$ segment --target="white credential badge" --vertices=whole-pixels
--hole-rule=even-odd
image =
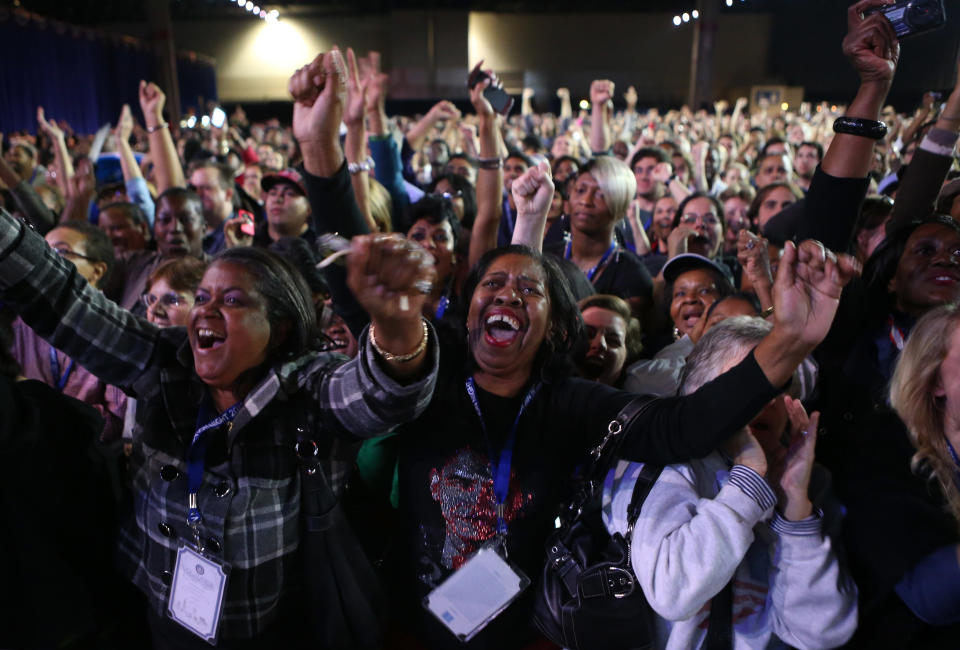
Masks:
[[[227,574],[220,564],[202,555],[187,545],[182,545],[178,552],[168,605],[168,611],[171,618],[195,634],[211,643],[216,641],[227,580]]]
[[[530,583],[529,579],[517,568],[509,563],[491,546],[482,549],[424,599],[424,606],[463,642],[469,641],[512,602]]]

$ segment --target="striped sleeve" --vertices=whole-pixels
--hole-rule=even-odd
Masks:
[[[121,386],[130,386],[149,364],[159,337],[159,328],[121,308],[87,283],[72,264],[55,253],[39,235],[17,220],[5,215],[0,217],[0,290],[3,302],[14,307],[24,322],[54,347],[61,350],[106,383]]]
[[[324,378],[317,399],[333,412],[336,418],[346,431],[358,437],[372,437],[386,433],[399,424],[413,420],[426,409],[432,397],[437,378],[439,351],[436,332],[429,324],[428,357],[426,361],[428,370],[423,378],[410,384],[401,384],[390,377],[380,366],[380,362],[368,339],[369,327],[361,334],[359,353],[355,358],[341,365]]]
[[[777,497],[764,478],[751,468],[741,465],[735,465],[730,471],[729,482],[737,487],[754,501],[765,511],[777,504]]]

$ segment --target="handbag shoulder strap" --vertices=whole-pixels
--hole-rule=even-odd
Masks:
[[[732,624],[733,608],[732,588],[733,580],[731,579],[718,594],[711,599],[707,635],[703,646],[704,650],[730,650],[733,646]]]
[[[623,439],[623,433],[630,428],[632,422],[640,417],[658,399],[654,396],[648,395],[641,395],[636,397],[624,406],[613,420],[608,424],[608,430],[600,444],[589,452],[592,459],[592,469],[589,475],[591,479],[595,479],[609,467]]]
[[[631,534],[639,516],[644,502],[663,470],[662,466],[649,463],[644,463],[635,482],[630,502],[627,509],[628,535]]]

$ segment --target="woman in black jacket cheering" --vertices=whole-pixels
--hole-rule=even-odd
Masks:
[[[403,525],[402,553],[397,566],[403,584],[400,593],[425,596],[487,546],[493,546],[530,577],[542,566],[543,544],[553,524],[564,483],[606,431],[607,424],[635,395],[569,376],[568,354],[582,335],[582,322],[565,280],[553,261],[524,245],[488,251],[474,269],[464,286],[466,347],[442,346],[440,382],[429,409],[399,435],[399,503]],[[623,457],[665,464],[706,454],[754,417],[788,382],[795,368],[827,332],[843,286],[856,271],[852,258],[834,255],[812,240],[797,247],[788,243],[775,286],[776,319],[773,330],[745,360],[689,397],[663,399],[645,412],[628,431],[620,451]],[[530,641],[530,599],[522,596],[486,625],[468,647],[519,647]],[[531,169],[513,185],[519,211],[547,211],[553,184],[541,170]],[[430,647],[457,646],[461,643],[421,606],[418,597],[405,620],[412,634]],[[492,585],[476,584],[471,603],[490,593]]]

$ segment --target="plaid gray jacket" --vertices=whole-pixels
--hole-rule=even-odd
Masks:
[[[299,574],[300,480],[294,442],[305,435],[318,443],[333,490],[341,490],[359,440],[385,433],[397,424],[414,419],[429,403],[436,380],[438,353],[436,335],[431,333],[431,370],[423,380],[400,386],[382,371],[364,333],[358,357],[350,362],[335,354],[313,353],[276,367],[246,398],[229,431],[221,432],[220,443],[209,448],[198,504],[203,516],[201,535],[208,552],[231,567],[220,626],[220,638],[246,638],[257,635],[279,615],[290,587],[289,576]],[[0,295],[36,332],[107,383],[118,385],[139,399],[132,457],[134,513],[130,521],[122,522],[119,546],[121,566],[161,615],[165,612],[177,551],[182,541],[193,540],[187,521],[187,480],[186,453],[194,432],[205,387],[193,370],[193,359],[184,328],[161,329],[126,312],[91,287],[37,235],[19,221],[0,216]]]

